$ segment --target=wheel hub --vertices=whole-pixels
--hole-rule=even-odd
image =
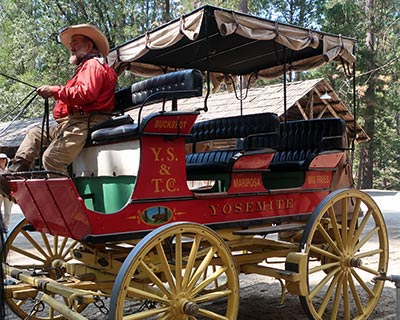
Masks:
[[[186,302],[183,307],[183,310],[185,314],[192,316],[197,316],[199,313],[199,307],[196,303],[190,302]]]
[[[359,258],[354,258],[350,259],[350,266],[356,268],[360,268],[362,265],[362,260]]]
[[[177,317],[181,317],[182,315],[197,316],[199,313],[199,308],[198,304],[195,303],[188,300],[188,298],[184,292],[180,292],[174,299],[173,307],[174,309],[174,315]]]
[[[360,268],[362,265],[362,259],[358,258],[355,258],[351,256],[345,255],[341,260],[341,267],[343,271],[347,270],[349,268]]]

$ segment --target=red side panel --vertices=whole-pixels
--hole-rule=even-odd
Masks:
[[[67,178],[59,178],[57,179],[41,180],[37,179],[27,180],[15,180],[11,182],[14,193],[17,200],[28,221],[34,226],[36,230],[69,237],[76,239],[80,239],[85,235],[91,233],[92,229],[86,216],[85,208],[82,201],[76,191],[71,179]]]
[[[315,157],[312,161],[309,166],[310,170],[317,169],[323,169],[336,168],[338,164],[344,155],[344,154],[345,153],[342,152],[338,153],[333,153],[321,154]]]
[[[236,160],[233,166],[233,170],[248,170],[267,169],[275,153],[271,152],[255,152],[253,153],[246,153]]]
[[[147,199],[152,198],[156,199],[184,197],[192,196],[192,193],[188,189],[186,176],[185,145],[185,135],[189,134],[192,126],[198,114],[175,114],[171,113],[154,117],[146,124],[141,141],[141,146],[140,167],[133,195],[133,199]]]

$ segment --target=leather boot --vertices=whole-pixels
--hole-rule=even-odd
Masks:
[[[8,166],[8,172],[18,172],[31,171],[31,163],[23,158],[18,157],[14,157],[16,158],[11,159]]]
[[[26,160],[22,158],[17,157],[15,158],[11,159],[6,172],[0,175],[0,194],[7,198],[11,201],[16,202],[15,198],[11,196],[11,189],[8,182],[8,179],[4,177],[4,174],[7,174],[15,172],[30,171],[31,169],[31,164]]]

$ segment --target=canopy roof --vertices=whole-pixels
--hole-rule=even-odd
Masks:
[[[273,78],[281,75],[285,64],[288,70],[298,71],[311,69],[333,60],[339,62],[347,69],[352,66],[355,61],[353,51],[355,40],[345,37],[302,28],[215,7],[207,5],[157,28],[122,45],[111,50],[108,57],[108,62],[120,75],[125,69],[139,75],[148,76],[183,68],[191,68],[212,72],[216,75],[253,75],[266,78]]]

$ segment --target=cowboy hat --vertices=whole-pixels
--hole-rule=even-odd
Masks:
[[[77,25],[70,26],[66,28],[60,32],[60,39],[63,45],[69,50],[71,50],[70,44],[72,36],[77,35],[82,35],[92,40],[95,44],[100,53],[105,57],[109,54],[109,44],[107,39],[103,33],[99,29],[92,25],[88,24],[81,24]]]

